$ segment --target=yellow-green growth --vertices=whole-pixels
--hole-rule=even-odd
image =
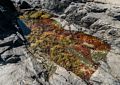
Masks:
[[[35,19],[39,19],[41,17],[42,13],[42,11],[37,11],[39,12],[36,12],[31,15],[30,14],[30,18]]]

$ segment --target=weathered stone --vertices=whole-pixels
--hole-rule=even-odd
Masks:
[[[104,19],[100,19],[98,20],[90,26],[90,30],[92,30],[95,34],[96,32],[97,31],[101,29],[101,27],[111,24],[110,23],[109,19],[110,20],[107,16],[106,18],[108,19],[102,18]],[[106,29],[105,28],[105,30],[106,30]]]
[[[108,9],[106,8],[105,8],[102,6],[101,6],[98,4],[91,2],[89,3],[87,3],[85,7],[85,9],[89,11],[89,12],[93,12],[97,13],[104,12]]]
[[[120,80],[120,64],[119,66],[120,60],[120,55],[118,54],[116,54],[112,52],[110,52],[107,56],[107,62],[111,70],[110,70],[112,75],[116,78]]]
[[[112,17],[115,18],[115,19],[120,21],[120,7],[115,7],[117,8],[114,7],[112,8],[108,10],[107,9],[107,13],[106,11],[107,15]]]
[[[51,76],[49,82],[50,80],[50,84],[55,85],[86,85],[86,83],[78,77],[76,77],[76,75],[71,72],[66,71],[64,68],[58,66],[57,69],[53,75]],[[61,75],[61,73],[62,73],[62,74]]]
[[[72,3],[65,9],[64,13],[67,14],[69,14],[75,11],[78,7],[77,8],[77,3]]]
[[[114,41],[114,45],[120,48],[120,38],[118,38]]]
[[[98,20],[99,19],[93,16],[88,15],[84,17],[81,19],[81,22],[82,26],[87,27],[88,27],[94,23],[94,22]]]
[[[112,4],[119,6],[120,4],[119,0],[94,0],[94,2],[97,2],[105,4],[105,3],[107,4],[114,5]]]
[[[80,25],[81,20],[85,15],[86,17],[87,11],[86,10],[83,10],[79,11],[79,13],[75,11],[71,14],[68,14],[66,18],[67,21],[71,23],[74,23]]]
[[[112,47],[111,51],[116,54],[120,54],[120,47],[116,46],[114,44],[110,46]]]
[[[110,70],[108,65],[103,62],[101,62],[101,65],[93,75],[91,76],[90,81],[92,85],[119,85],[120,84],[119,80],[118,80],[109,72]]]
[[[60,23],[63,28],[63,29],[67,30],[78,31],[79,29],[75,26],[77,25],[71,24],[69,24],[66,20],[57,18],[52,18],[55,20]]]

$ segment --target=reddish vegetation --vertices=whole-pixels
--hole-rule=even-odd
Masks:
[[[75,36],[76,40],[79,40],[79,43],[83,44],[81,43],[87,43],[93,45],[93,49],[95,50],[106,51],[104,50],[109,51],[111,47],[109,47],[111,46],[106,43],[102,41],[96,37],[82,33],[76,33]]]
[[[79,32],[73,32],[72,35],[70,31],[67,31],[62,28],[58,25],[57,25],[54,23],[55,21],[51,19],[43,19],[41,20],[37,23],[34,25],[33,24],[33,28],[38,26],[39,28],[39,26],[43,28],[45,28],[43,31],[43,35],[46,36],[52,35],[56,36],[56,38],[58,41],[65,37],[69,37],[76,42],[74,46],[72,47],[74,48],[82,54],[83,54],[83,56],[91,62],[94,63],[94,62],[91,57],[91,53],[90,49],[94,50],[103,51],[108,51],[110,50],[110,46],[106,43],[102,41],[96,37],[86,34]],[[49,28],[49,29],[45,29],[47,28]]]
[[[95,63],[91,56],[91,50],[100,51],[108,51],[110,50],[110,46],[106,43],[102,41],[96,37],[86,34],[80,32],[68,31],[64,30],[57,22],[51,19],[42,19],[40,20],[36,20],[38,21],[31,25],[33,31],[31,35],[30,34],[30,39],[29,39],[31,43],[35,43],[36,42],[32,40],[40,40],[39,43],[37,42],[39,45],[42,44],[40,48],[44,48],[42,49],[49,51],[49,52],[44,51],[49,54],[50,54],[52,60],[58,64],[64,67],[68,70],[72,71],[83,78],[86,77],[85,79],[89,79],[89,78],[94,71],[95,70],[91,67],[88,67],[88,66],[80,62],[83,60],[78,59],[80,58],[70,52],[66,51],[66,48],[70,49],[71,48],[80,53],[90,62],[92,63],[90,64],[95,64]],[[35,37],[32,36],[35,35]]]
[[[94,64],[94,61],[92,59],[90,49],[83,45],[74,45],[75,50],[79,51],[81,54],[93,64]]]

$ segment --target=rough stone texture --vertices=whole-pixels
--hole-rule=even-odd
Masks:
[[[86,10],[81,10],[78,12],[74,11],[73,13],[67,15],[66,20],[71,23],[74,23],[80,25],[81,23],[81,19],[85,16],[86,16],[87,13]]]
[[[8,42],[10,45],[8,45],[1,47],[0,52],[2,53],[1,56],[0,64],[1,62],[0,71],[0,77],[1,75],[0,81],[0,85],[22,85],[20,84],[24,85],[28,84],[29,85],[39,85],[39,81],[36,79],[39,73],[40,73],[40,69],[44,74],[43,70],[44,71],[42,66],[38,67],[39,64],[32,65],[34,64],[32,63],[35,63],[34,59],[32,59],[32,57],[27,55],[26,50],[25,52],[25,47],[17,43],[19,45],[15,46],[16,42],[15,44],[14,40],[17,40],[18,36],[14,34],[10,36],[0,42],[1,44],[4,43]],[[12,40],[13,44],[12,46],[10,43]],[[48,84],[43,81],[44,83],[44,85],[46,85]],[[7,47],[8,48],[11,47],[8,51]],[[41,82],[42,84],[42,79]],[[16,39],[15,38],[16,36]]]
[[[103,40],[114,46],[114,49],[115,47],[118,54],[117,48],[119,51],[119,43],[120,29],[119,14],[120,10],[119,6],[115,5],[107,4],[97,3],[91,2],[87,2],[89,3],[82,3],[78,4],[80,3],[75,3],[72,5],[71,5],[66,9],[64,14],[68,15],[66,16],[66,20],[67,20],[69,24],[76,24],[77,26],[77,30],[78,28],[80,32],[81,31],[88,33],[86,34],[91,34],[102,39]],[[72,8],[73,6],[73,10]]]
[[[81,26],[88,27],[94,23],[94,22],[98,20],[99,19],[93,16],[94,15],[90,16],[92,15],[88,15],[84,17],[81,19],[81,23],[83,25]]]
[[[93,2],[89,2],[91,3],[87,3],[85,6],[85,9],[89,11],[89,12],[93,12],[98,13],[104,12],[108,9],[106,8],[103,6],[102,6],[99,4]]]
[[[111,50],[112,51],[108,53],[106,63],[102,62],[101,61],[101,65],[93,75],[91,76],[90,81],[93,85],[109,85],[107,84],[112,85],[119,85],[120,83],[120,74],[119,69],[120,71],[119,67],[120,68],[119,64],[120,62],[120,54],[115,53]]]
[[[58,0],[42,0],[40,1],[42,8],[45,8],[50,10],[56,8],[59,2]]]
[[[90,2],[94,0],[11,0],[17,4],[18,2],[22,2],[20,3],[25,2],[26,2],[33,7],[38,6],[42,6],[44,9],[44,7],[50,9],[51,9],[57,6],[58,4],[58,6],[62,5],[66,7],[67,6],[72,2],[83,2],[81,3]]]
[[[53,85],[87,85],[85,82],[78,77],[76,77],[76,75],[71,72],[67,72],[64,68],[58,66],[57,70],[55,72],[50,78],[50,83]]]
[[[112,4],[116,5],[120,5],[120,1],[118,0],[94,0],[95,2],[104,3]]]
[[[71,2],[71,4],[66,8],[64,12],[65,14],[69,14],[76,10],[76,8],[78,12],[80,10],[84,8],[81,8],[86,4],[82,3],[77,3]]]
[[[40,8],[45,9],[59,13],[63,12],[69,5],[70,4],[74,2],[78,3],[82,3],[91,2],[94,0],[12,0],[15,4],[17,6],[21,8],[22,9],[36,8]],[[18,4],[19,3],[21,4]]]
[[[66,20],[58,18],[52,18],[55,20],[60,23],[62,27],[66,30],[68,30],[79,31],[79,29],[77,29],[76,25],[73,24],[69,24]]]
[[[0,76],[1,76],[0,81],[0,85],[40,85],[39,81],[40,82],[41,81],[36,80],[37,77],[35,76],[38,76],[37,73],[34,68],[31,58],[28,58],[23,61],[15,64],[9,64],[1,66],[0,67],[0,73],[1,71]],[[45,83],[45,79],[44,81],[42,78],[41,83],[43,83],[43,85],[48,85],[46,81]],[[41,66],[39,69],[35,69],[37,70],[41,69]],[[43,78],[45,77],[40,77]],[[25,57],[24,55],[23,57]],[[40,70],[42,71],[44,70]],[[41,72],[43,73],[45,72]]]
[[[101,65],[93,75],[91,76],[90,81],[93,85],[119,85],[120,84],[119,80],[118,80],[109,72],[110,70],[108,65],[103,62],[101,62]]]
[[[120,55],[118,54],[116,54],[112,52],[110,52],[107,56],[107,62],[111,70],[111,74],[115,76],[113,77],[115,77],[120,80],[120,74],[119,69],[120,71],[120,64],[119,66],[120,60]]]
[[[105,13],[109,14],[107,15],[110,16],[114,18],[115,18],[115,19],[120,21],[120,7],[114,7],[110,9]]]
[[[61,11],[68,6],[71,2],[71,1],[75,1],[73,0],[13,0],[11,1],[15,2],[16,5],[19,1],[20,2],[22,7],[20,7],[26,9],[23,7],[27,7],[24,5],[30,6],[28,8],[40,7],[44,9],[52,10],[57,11],[57,10]],[[77,1],[78,0],[76,0],[76,1]]]

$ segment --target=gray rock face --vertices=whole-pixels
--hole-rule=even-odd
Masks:
[[[56,0],[11,0],[14,1],[17,5],[19,1],[20,2],[22,6],[26,7],[23,9],[27,9],[28,8],[24,5],[28,4],[30,8],[31,7],[33,8],[36,7],[40,7],[45,9],[52,10],[58,8],[60,7],[58,6],[65,7],[66,7],[66,4],[68,7],[70,1],[71,2],[70,0],[60,0],[62,1]],[[25,3],[27,4],[24,4]]]
[[[76,75],[71,72],[67,72],[64,68],[58,66],[56,71],[55,72],[50,78],[50,83],[53,85],[87,85],[83,80],[78,77],[76,77]]]
[[[18,36],[16,34],[12,34],[12,35],[8,37],[3,40],[0,41],[0,44],[8,42],[10,44],[6,45],[5,45],[1,47],[0,51],[1,55],[0,64],[1,64],[0,69],[1,74],[0,72],[1,77],[0,80],[0,85],[22,85],[20,84],[24,85],[28,84],[29,85],[40,85],[39,80],[36,79],[38,75],[38,73],[40,73],[40,69],[43,69],[43,68],[41,65],[39,68],[37,63],[36,65],[34,59],[30,56],[27,55],[27,51],[25,51],[25,47],[21,45],[17,42],[13,42],[17,40],[18,40]],[[44,83],[44,85],[48,85],[47,84],[45,81],[41,80],[41,83],[45,82]],[[13,44],[11,45],[10,41],[11,42],[12,40]],[[46,71],[42,72],[44,73]],[[32,64],[34,63],[35,65]],[[42,71],[44,70],[41,70]]]
[[[120,54],[115,53],[111,50],[112,51],[108,53],[106,63],[102,62],[101,61],[101,65],[93,75],[91,76],[90,81],[93,85],[109,85],[107,84],[112,85],[119,85],[120,83],[120,74],[119,69],[120,71],[119,67],[120,69],[119,65],[120,61]]]
[[[90,79],[90,81],[92,84],[93,85],[119,85],[120,84],[119,80],[116,79],[109,71],[110,71],[109,66],[102,62],[101,61],[101,65],[97,70],[92,76]]]
[[[23,61],[16,64],[9,64],[1,66],[0,67],[0,73],[1,71],[0,76],[1,76],[0,81],[0,85],[22,85],[20,84],[25,85],[40,85],[40,83],[43,85],[50,85],[46,82],[45,81],[44,77],[41,77],[41,80],[40,80],[37,78],[38,74],[35,70],[34,68],[35,67],[37,66],[33,66],[32,59],[30,58],[28,58]],[[36,69],[36,70],[43,69],[43,68],[40,67]],[[41,72],[44,76],[44,74],[43,70],[41,70]],[[24,55],[23,57],[25,57]]]
[[[116,54],[112,52],[110,52],[107,56],[107,62],[111,70],[111,74],[116,78],[120,80],[120,74],[119,69],[120,71],[120,64],[119,66],[120,60],[120,55],[118,54]]]
[[[38,7],[36,8],[41,8],[46,9],[59,13],[59,12],[63,12],[63,10],[64,10],[68,7],[71,2],[78,2],[85,3],[89,1],[90,2],[94,0],[13,0],[11,1],[15,2],[15,4],[19,6],[18,2],[19,3],[21,3],[20,7],[23,9],[33,8]]]
[[[94,12],[96,13],[99,12],[97,13],[104,12],[108,9],[106,7],[105,9],[102,5],[101,7],[100,5],[93,2],[94,3],[91,2],[89,3],[87,3],[85,7],[85,9],[91,12]]]
[[[94,18],[92,14],[92,16],[88,15],[84,17],[81,19],[81,22],[82,26],[87,27],[88,27],[94,23],[94,22],[98,20],[99,19],[95,17]]]
[[[70,14],[76,10],[78,8],[83,8],[81,7],[85,4],[81,4],[80,2],[80,4],[72,2],[65,10],[64,13],[66,14]]]
[[[112,45],[119,46],[118,43],[119,45],[119,40],[118,40],[120,33],[120,27],[119,23],[120,25],[119,18],[119,7],[115,6],[116,5],[105,4],[99,3],[90,2],[86,3],[74,3],[72,4],[66,9],[64,14],[66,14],[66,19],[68,22],[69,23],[75,24],[79,26],[80,31],[89,32],[88,34],[91,34],[98,37]],[[118,17],[115,17],[116,16]]]
[[[57,6],[59,2],[58,0],[42,0],[40,1],[42,8],[45,8],[51,10],[57,7]]]
[[[96,2],[103,3],[107,3],[112,5],[112,4],[116,5],[120,5],[120,4],[119,0],[114,0],[116,1],[112,0],[93,0]]]
[[[115,18],[115,19],[120,21],[120,7],[116,8],[115,7],[110,9],[107,11],[108,16],[110,16],[114,18]]]
[[[73,13],[67,15],[66,20],[71,23],[74,23],[80,25],[81,24],[81,20],[85,15],[86,17],[87,12],[86,14],[86,10],[81,10],[81,12],[80,10],[78,14],[75,10]]]
[[[41,7],[40,2],[40,0],[12,0],[10,0],[14,2],[12,3],[16,4],[14,5],[21,8],[22,9],[27,9],[37,7]]]
[[[90,31],[91,29],[94,33],[100,30],[101,30],[102,27],[110,24],[108,23],[110,22],[105,21],[105,18],[104,20],[100,19],[98,20],[90,26]],[[104,29],[105,30],[108,28]]]

